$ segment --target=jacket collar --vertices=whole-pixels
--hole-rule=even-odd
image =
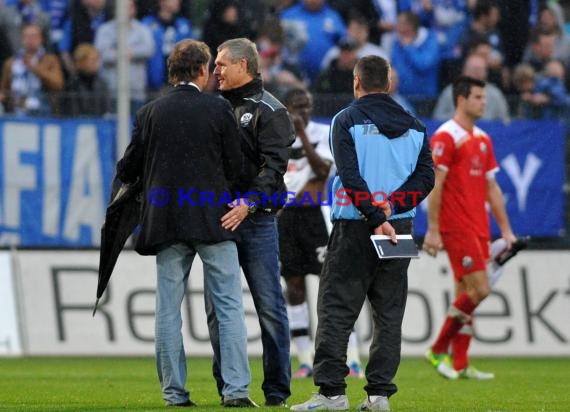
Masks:
[[[221,92],[222,96],[228,100],[232,103],[242,100],[247,97],[253,96],[257,94],[261,94],[263,91],[263,83],[261,77],[257,75],[254,79],[242,86],[237,88]]]
[[[171,93],[175,93],[181,91],[190,91],[200,93],[199,89],[196,85],[192,84],[180,84],[176,86],[170,86],[167,92],[165,92],[169,94]]]

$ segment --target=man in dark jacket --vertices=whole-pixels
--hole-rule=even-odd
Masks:
[[[374,328],[366,374],[368,383],[365,389],[368,396],[358,410],[390,410],[388,399],[398,389],[392,381],[400,363],[401,329],[407,294],[407,272],[410,258],[379,260],[370,239],[370,235],[387,235],[396,243],[396,233],[411,235],[415,206],[427,196],[434,184],[433,162],[424,125],[405,110],[388,95],[390,84],[390,64],[379,56],[367,56],[359,60],[354,70],[353,88],[356,101],[333,118],[330,142],[338,173],[333,182],[334,197],[331,215],[333,227],[320,280],[317,309],[318,319],[314,365],[314,382],[321,389],[306,403],[292,406],[291,410],[303,411],[316,409],[345,410],[349,408],[344,377],[349,373],[345,361],[348,338],[367,296],[372,307]],[[383,196],[397,201],[385,202]]]
[[[239,195],[233,203],[231,211],[222,217],[222,226],[233,231],[237,230],[237,240],[239,260],[250,289],[260,322],[263,351],[264,379],[262,386],[268,406],[284,404],[290,393],[289,327],[284,299],[280,282],[279,253],[275,212],[280,206],[281,196],[286,190],[283,179],[289,156],[289,146],[294,142],[294,130],[285,107],[274,97],[264,90],[259,73],[259,58],[255,44],[244,37],[225,41],[219,46],[214,71],[222,94],[233,106],[234,114],[240,125],[240,137],[242,150],[245,156],[243,173],[238,182]],[[217,315],[207,302],[208,321],[212,343],[215,352],[214,373],[220,389],[223,382],[219,372],[219,345],[216,333]],[[210,302],[208,289],[206,291],[206,301]]]
[[[222,394],[226,402],[237,402],[241,399],[247,399],[250,374],[247,357],[247,340],[237,251],[233,233],[222,227],[220,220],[226,212],[234,177],[240,173],[242,160],[237,127],[230,105],[225,100],[200,93],[209,79],[208,64],[211,56],[207,45],[193,40],[183,40],[176,45],[168,61],[169,82],[174,86],[167,94],[142,107],[136,115],[131,142],[117,168],[118,179],[130,183],[142,178],[143,192],[141,219],[141,231],[136,244],[136,251],[143,255],[157,255],[158,274],[155,339],[158,375],[162,386],[163,396],[168,405],[193,406],[186,388],[186,365],[181,330],[182,323],[180,309],[193,259],[198,252],[204,265],[204,283],[210,293],[219,324],[220,353],[224,383]]]

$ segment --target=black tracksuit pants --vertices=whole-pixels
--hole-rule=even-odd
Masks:
[[[349,371],[346,365],[346,354],[348,339],[367,296],[371,305],[374,330],[366,372],[367,384],[365,388],[368,395],[392,396],[398,389],[392,381],[400,364],[401,336],[401,328],[407,297],[407,270],[411,259],[396,259],[380,260],[370,240],[371,230],[364,221],[348,220],[335,221],[328,245],[327,255],[320,278],[317,307],[318,323],[315,346],[314,371],[314,382],[320,389],[320,393],[326,396],[345,394],[346,384],[344,380]],[[412,221],[409,219],[390,221],[398,234],[412,234]]]

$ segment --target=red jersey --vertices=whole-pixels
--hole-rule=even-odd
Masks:
[[[472,132],[463,129],[453,118],[442,125],[431,138],[431,147],[435,167],[448,172],[443,187],[439,223],[441,232],[448,232],[469,231],[487,239],[490,235],[490,227],[488,213],[486,209],[487,191],[487,179],[493,179],[498,168],[491,140],[485,132],[475,126]]]

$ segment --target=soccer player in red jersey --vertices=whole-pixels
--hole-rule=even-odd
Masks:
[[[482,115],[485,107],[485,82],[464,76],[457,79],[453,85],[453,98],[456,109],[454,117],[439,128],[431,139],[431,146],[435,169],[435,186],[428,198],[428,228],[423,247],[430,255],[435,256],[439,250],[445,248],[454,274],[456,297],[448,311],[446,319],[436,340],[426,353],[426,357],[441,375],[450,379],[465,378],[482,380],[495,378],[493,374],[482,372],[469,365],[467,353],[472,335],[472,313],[491,291],[486,267],[489,259],[490,223],[485,203],[489,203],[491,211],[509,248],[516,238],[512,231],[505,208],[502,192],[495,179],[495,174],[498,170],[491,140],[485,132],[474,125]],[[453,359],[451,363],[448,354],[450,345]]]

